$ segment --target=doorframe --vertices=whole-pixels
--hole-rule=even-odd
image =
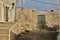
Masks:
[[[42,12],[44,13],[35,13],[34,16],[34,29],[36,30],[40,30],[38,29],[37,28],[37,16],[40,15],[45,15],[45,24],[46,22],[46,12]]]
[[[37,15],[37,21],[38,22],[38,17],[39,16],[41,16],[41,18],[42,20],[42,16],[45,16],[44,17],[44,23],[46,23],[46,22],[45,18],[46,20],[45,15],[40,15]],[[39,23],[37,23],[37,28],[38,26],[38,24]],[[39,27],[39,29],[40,29],[40,28]]]

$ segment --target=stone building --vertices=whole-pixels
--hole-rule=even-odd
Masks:
[[[57,15],[59,15],[57,11],[59,10],[47,10],[44,12],[40,12],[35,9],[23,8],[15,8],[15,1],[17,0],[0,0],[0,40],[14,40],[15,35],[16,35],[21,32],[25,30],[25,29],[30,30],[37,30],[43,27],[44,27],[45,24],[49,24],[53,26],[55,25],[59,25],[59,16]],[[12,32],[13,32],[13,33],[12,34]]]
[[[58,23],[59,22],[58,19],[59,19],[58,13],[56,12],[56,10],[53,10],[53,13],[52,10],[48,10],[44,12],[39,12],[36,10],[35,9],[29,9],[29,8],[16,8],[16,12],[14,17],[14,19],[13,18],[10,18],[15,21],[8,21],[8,22],[6,22],[5,21],[0,23],[0,38],[1,38],[1,40],[14,40],[14,37],[13,36],[14,36],[14,34],[17,35],[19,33],[25,30],[26,28],[27,30],[38,30],[39,28],[44,27],[45,24],[55,25],[55,23],[58,25]],[[12,32],[14,32],[12,33]],[[15,33],[13,34],[13,33]],[[57,19],[56,19],[57,18]],[[5,19],[4,19],[5,20]]]
[[[32,22],[31,24],[28,25],[34,24],[31,27],[33,26],[33,29],[36,28],[39,25],[39,26],[43,26],[43,25],[49,24],[51,26],[51,25],[54,26],[54,25],[59,25],[59,13],[58,13],[58,9],[57,10],[46,10],[45,12],[39,12],[37,10],[29,9],[28,8],[23,8],[23,12],[22,12],[22,8],[16,8],[16,17],[15,17],[15,20],[19,20],[19,19],[21,16],[20,15],[23,15],[21,13],[24,13],[25,16],[24,17],[29,18],[29,20],[25,19],[26,21],[24,22],[25,23],[25,22],[29,22],[29,23]],[[29,17],[31,17],[31,19]],[[40,22],[40,25],[39,22]],[[19,16],[17,17],[17,16]],[[20,15],[19,15],[20,14]],[[23,19],[23,18],[22,19]],[[31,20],[31,21],[30,21]],[[30,21],[30,22],[29,22]],[[41,23],[42,22],[42,23]],[[37,25],[38,24],[38,25]]]
[[[8,35],[10,35],[9,31],[11,26],[15,24],[12,22],[14,22],[15,10],[15,0],[0,0],[0,40],[10,40],[10,36]],[[12,13],[12,11],[13,11],[13,12]]]
[[[1,19],[0,17],[0,22],[4,22],[9,21],[10,22],[14,21],[13,18],[14,20],[15,12],[15,0],[11,1],[13,0],[8,1],[10,0],[0,0],[0,9],[1,13],[0,11],[1,15],[0,13],[1,17],[0,15]],[[12,13],[12,11],[13,11],[13,12]],[[13,14],[13,15],[12,16],[12,14]]]

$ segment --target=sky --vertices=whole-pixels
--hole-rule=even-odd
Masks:
[[[26,8],[31,8],[35,9],[39,11],[43,11],[47,9],[57,9],[58,7],[58,5],[45,4],[46,3],[36,2],[37,1],[48,2],[49,3],[58,4],[58,1],[56,0],[24,0],[23,3],[23,7]],[[16,7],[22,7],[21,4],[22,4],[21,0],[16,0]]]

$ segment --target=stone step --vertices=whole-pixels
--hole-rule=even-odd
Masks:
[[[9,22],[1,23],[0,21],[0,40],[9,40],[9,30],[11,27],[12,26],[16,23]]]
[[[9,30],[7,29],[0,29],[0,40],[9,40]]]
[[[9,27],[0,27],[0,29],[5,29],[9,30]]]
[[[0,36],[9,36],[9,34],[0,34]]]
[[[0,36],[0,40],[9,40],[9,37],[7,36]]]
[[[9,30],[7,29],[0,29],[0,34],[9,34]]]
[[[0,21],[0,29],[8,29],[16,23],[10,22],[6,23],[8,22],[2,23]]]

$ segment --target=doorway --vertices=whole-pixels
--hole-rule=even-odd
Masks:
[[[43,29],[45,24],[45,15],[38,15],[37,18],[37,28],[39,29]]]

